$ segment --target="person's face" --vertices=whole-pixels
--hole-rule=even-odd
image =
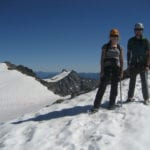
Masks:
[[[143,29],[139,28],[135,28],[134,31],[136,36],[141,36],[143,33]]]
[[[110,38],[111,42],[114,43],[118,43],[119,37],[118,35],[111,35]]]

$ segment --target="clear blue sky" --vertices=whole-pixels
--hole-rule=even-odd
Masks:
[[[101,46],[108,41],[109,31],[113,28],[118,28],[121,33],[121,37],[120,44],[124,47],[126,56],[126,50],[127,40],[134,35],[133,28],[135,23],[139,22],[143,22],[145,27],[145,36],[149,38],[150,36],[150,0],[74,0],[0,0],[0,61],[2,62],[8,60],[16,64],[22,64],[29,67],[34,70],[49,71],[60,71],[64,68],[71,70],[73,69],[79,72],[99,72],[99,62],[101,51]]]

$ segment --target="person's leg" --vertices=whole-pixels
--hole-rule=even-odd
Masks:
[[[149,100],[149,93],[148,80],[148,71],[147,71],[140,73],[142,87],[142,91],[143,97],[145,101],[148,100]]]
[[[118,93],[118,87],[119,75],[119,71],[120,70],[116,69],[114,71],[113,69],[111,81],[111,86],[110,97],[109,106],[111,107],[115,105],[116,98]]]
[[[100,82],[99,88],[96,95],[94,103],[94,108],[99,108],[100,104],[101,104],[102,98],[106,89],[107,83],[107,78],[105,77],[103,77]]]
[[[136,79],[137,75],[135,72],[132,72],[130,75],[130,80],[129,87],[128,96],[128,100],[126,101],[129,101],[133,99],[135,88]]]

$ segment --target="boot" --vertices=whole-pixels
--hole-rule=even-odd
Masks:
[[[126,101],[126,103],[134,102],[136,100],[133,98],[128,98]]]
[[[108,109],[111,110],[113,110],[117,107],[114,105],[109,105]]]
[[[110,110],[114,110],[116,108],[115,101],[116,100],[110,100],[109,103],[108,109]]]
[[[99,111],[99,108],[93,108],[95,107],[91,108],[90,112],[91,114],[95,113]]]
[[[144,104],[147,105],[149,105],[149,99],[145,99],[147,100],[144,100]]]

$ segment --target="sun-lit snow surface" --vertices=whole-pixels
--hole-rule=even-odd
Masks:
[[[19,118],[0,124],[0,149],[3,150],[26,150],[30,149],[35,150],[150,150],[150,106],[145,106],[142,102],[143,100],[141,92],[141,87],[139,78],[138,77],[135,94],[136,102],[129,104],[124,104],[123,107],[112,111],[106,110],[108,109],[101,108],[97,114],[90,115],[85,112],[90,108],[96,93],[96,90],[86,94],[77,97],[71,100],[67,100],[60,104],[51,105],[48,107],[44,107],[40,110],[34,113],[25,115]],[[123,101],[126,100],[128,88],[128,80],[122,82],[123,96]],[[103,105],[105,106],[107,99],[108,101],[110,88],[109,85],[103,99]],[[119,92],[117,100],[121,99],[119,98],[120,93]]]
[[[63,71],[63,72],[49,79],[44,79],[45,81],[50,82],[57,82],[62,79],[69,75],[71,71]]]
[[[23,74],[17,71],[13,70],[9,70],[7,69],[7,65],[4,63],[0,63],[0,122],[6,120],[11,119],[9,118],[14,118],[21,115],[22,114],[36,110],[37,110],[43,107],[45,104],[52,103],[57,99],[60,97],[56,95],[55,95],[44,86],[37,81],[33,78]]]

